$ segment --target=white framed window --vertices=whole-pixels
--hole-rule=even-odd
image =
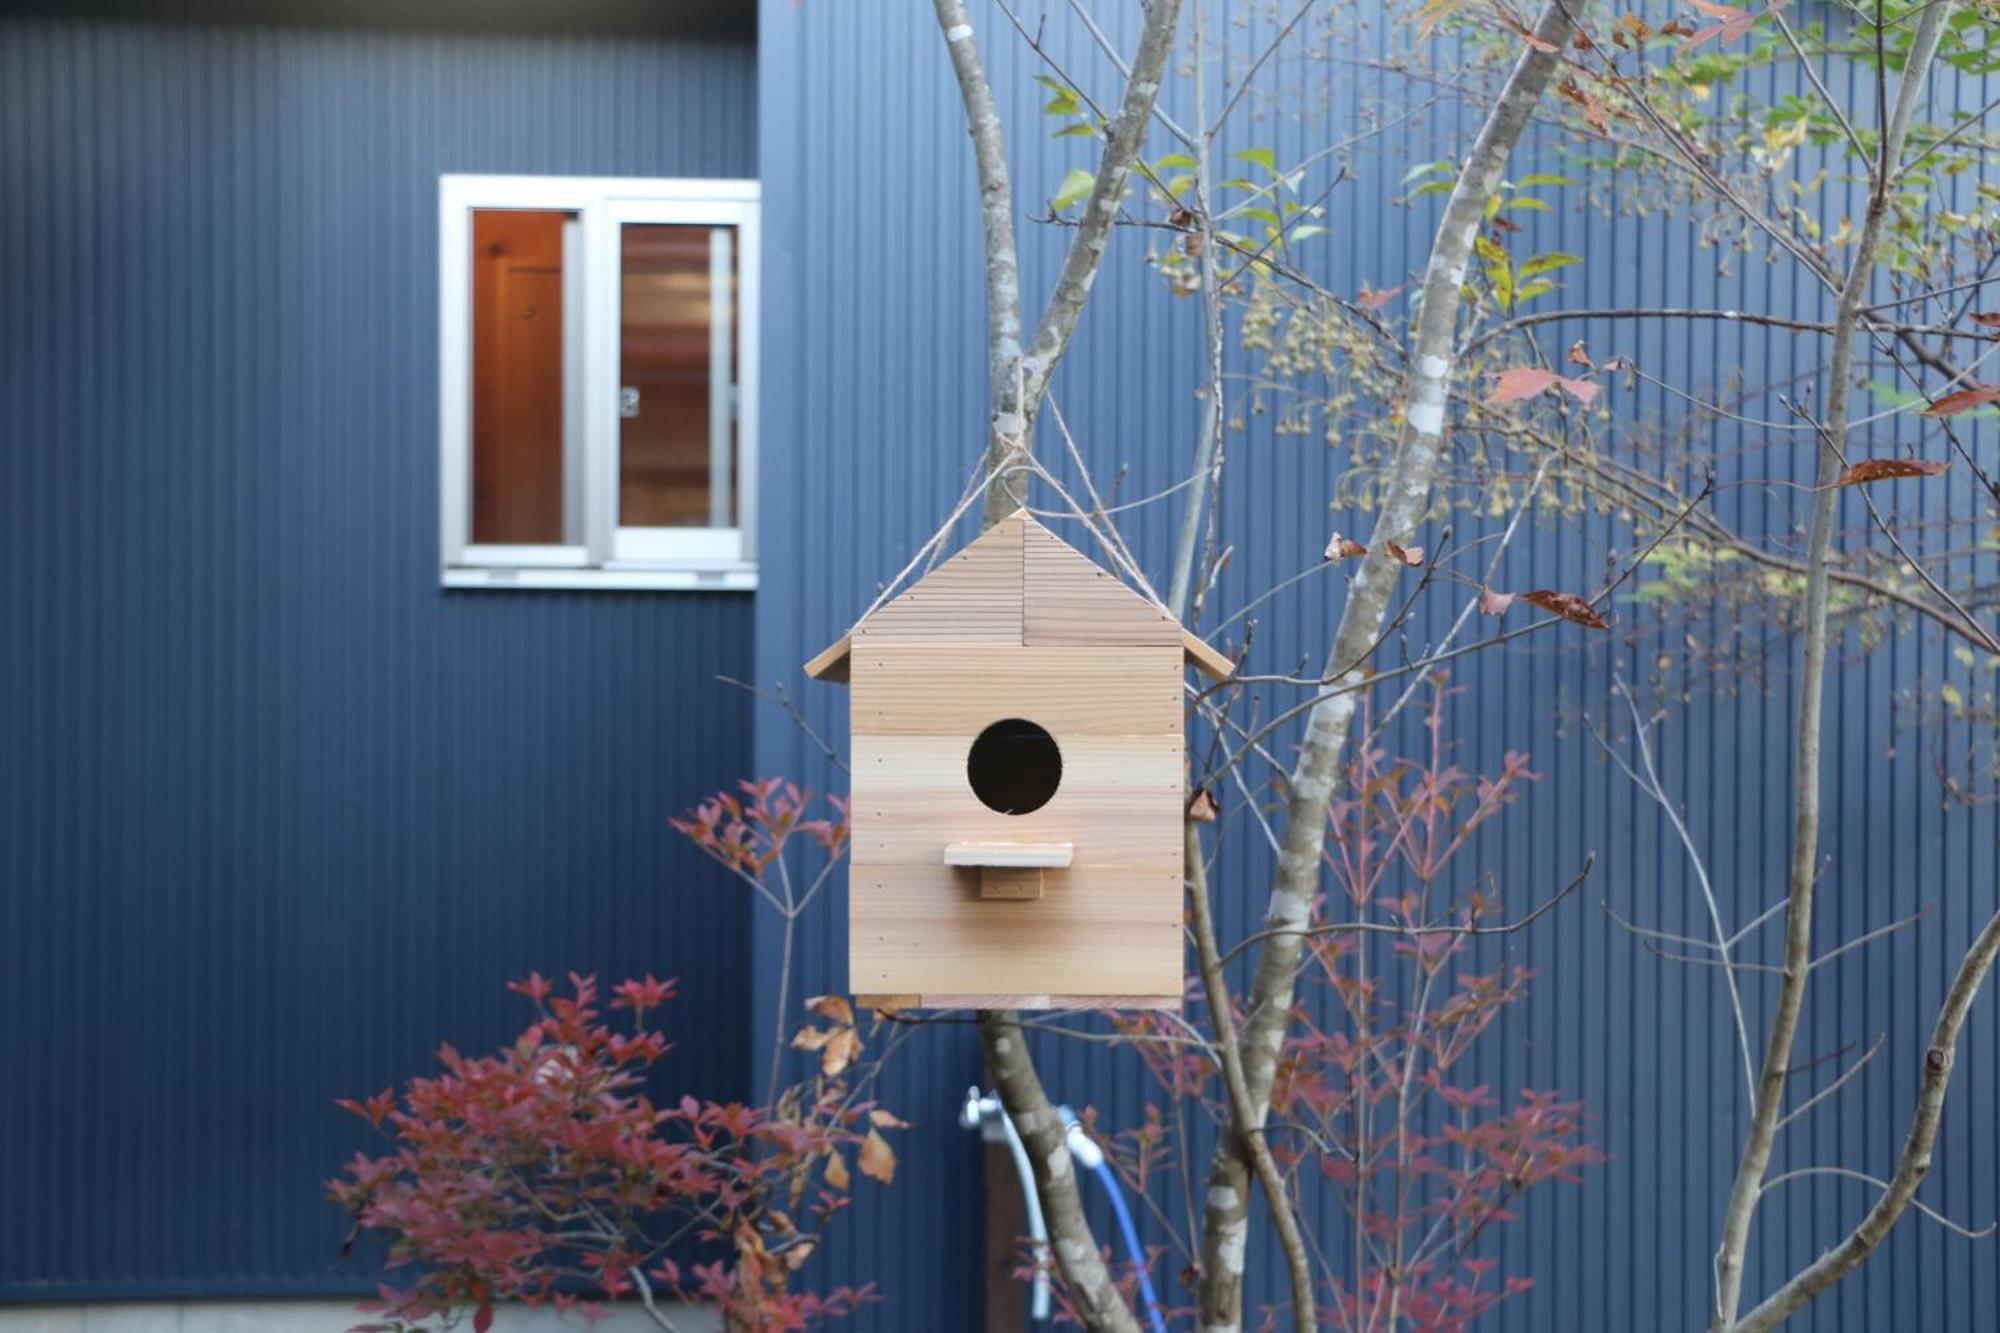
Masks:
[[[441,579],[448,587],[745,589],[755,587],[759,190],[756,181],[449,175],[439,178]]]

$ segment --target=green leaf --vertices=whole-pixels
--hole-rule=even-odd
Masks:
[[[1522,178],[1518,185],[1522,187],[1547,186],[1566,187],[1577,183],[1571,178],[1557,173],[1532,173]]]
[[[1252,162],[1264,167],[1266,171],[1273,175],[1277,174],[1275,154],[1271,149],[1264,147],[1255,147],[1236,151],[1231,155],[1235,158]]]
[[[1518,304],[1555,290],[1557,285],[1549,279],[1539,279],[1524,284],[1513,295],[1514,302]]]
[[[1427,194],[1448,192],[1454,187],[1454,182],[1449,180],[1438,180],[1428,182],[1410,191],[1408,197],[1413,199]]]
[[[1409,169],[1400,180],[1398,184],[1407,185],[1425,175],[1442,171],[1448,175],[1455,174],[1455,164],[1448,160],[1439,160],[1420,164]]]
[[[1514,196],[1501,205],[1501,209],[1526,209],[1534,211],[1552,212],[1553,208],[1547,201],[1531,196]]]
[[[1095,137],[1099,134],[1096,126],[1085,122],[1076,122],[1055,131],[1053,137]]]
[[[1583,262],[1579,256],[1565,252],[1556,251],[1536,256],[1522,264],[1519,271],[1521,277],[1530,278]]]
[[[1287,234],[1290,241],[1297,241],[1328,233],[1329,229],[1323,226],[1307,224],[1292,228]]]
[[[1263,222],[1272,229],[1277,229],[1280,225],[1280,220],[1277,214],[1270,209],[1259,207],[1241,209],[1239,215]]]
[[[1169,170],[1193,171],[1197,169],[1197,161],[1187,154],[1178,152],[1173,152],[1163,155],[1154,162],[1153,166],[1156,173],[1163,173]]]
[[[1063,178],[1051,201],[1052,207],[1059,210],[1082,201],[1090,195],[1095,182],[1093,173],[1080,169],[1071,169]]]

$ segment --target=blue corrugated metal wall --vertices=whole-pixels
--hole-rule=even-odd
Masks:
[[[523,1010],[500,986],[531,968],[680,974],[671,1074],[687,1086],[728,1096],[744,1079],[742,901],[667,829],[664,818],[747,768],[749,709],[716,675],[746,672],[752,624],[744,596],[444,594],[436,587],[435,182],[439,172],[755,175],[754,53],[748,45],[7,22],[0,25],[0,830],[0,1299],[347,1290],[373,1282],[366,1265],[338,1261],[345,1220],[319,1185],[367,1137],[331,1101],[427,1069],[437,1039],[479,1049],[514,1032]]]
[[[1662,759],[1736,920],[1746,919],[1780,893],[1787,844],[1790,699],[1783,664],[1767,683],[1717,692],[1671,641],[1611,642],[1574,634],[1479,655],[1460,670],[1451,720],[1467,765],[1495,766],[1503,748],[1528,749],[1547,778],[1485,834],[1478,853],[1517,904],[1536,900],[1596,850],[1601,868],[1586,894],[1509,948],[1540,975],[1531,999],[1489,1042],[1480,1075],[1502,1089],[1555,1086],[1589,1101],[1608,1161],[1582,1187],[1540,1190],[1494,1241],[1507,1271],[1536,1279],[1494,1322],[1509,1329],[1686,1329],[1704,1325],[1708,1256],[1745,1102],[1713,974],[1664,964],[1604,920],[1599,896],[1668,930],[1701,931],[1696,899],[1670,831],[1605,765],[1579,723],[1610,711],[1610,669],[1645,682],[1663,651],[1674,702]],[[791,684],[817,729],[844,738],[844,693],[799,682],[798,664],[841,631],[954,503],[981,441],[984,398],[979,234],[961,113],[929,7],[904,5],[864,26],[838,7],[765,0],[760,24],[761,154],[767,212],[765,573],[757,607],[757,678]],[[1937,642],[1912,632],[1848,670],[1830,688],[1825,937],[1830,943],[1934,900],[1941,908],[1919,928],[1846,956],[1814,990],[1801,1060],[1888,1034],[1878,1066],[1783,1146],[1784,1165],[1831,1162],[1885,1172],[1899,1146],[1928,1017],[1971,927],[1995,902],[1994,811],[1943,810],[1926,745],[1895,727],[1894,694],[1953,669]],[[870,1191],[826,1256],[843,1280],[878,1279],[884,1298],[856,1326],[914,1331],[973,1327],[979,1294],[979,1153],[952,1113],[981,1064],[964,1028],[939,1028],[903,1056],[885,1096],[920,1127],[898,1138],[904,1166],[892,1190]],[[1195,307],[1169,297],[1141,263],[1142,240],[1118,238],[1056,393],[1100,479],[1129,466],[1120,496],[1150,495],[1179,479],[1194,431]],[[1569,301],[1815,311],[1782,269],[1745,256],[1718,274],[1720,256],[1673,216],[1612,224],[1570,208],[1528,218],[1523,252],[1559,247],[1587,255]],[[1326,506],[1345,454],[1252,417],[1234,449],[1223,534],[1235,551],[1220,597],[1224,607],[1316,561],[1332,521]],[[1818,1303],[1800,1326],[1827,1329],[1991,1329],[2000,1323],[1994,1253],[1911,1218],[1876,1263]],[[1336,192],[1318,276],[1337,292],[1396,285],[1420,262],[1432,214],[1386,203],[1407,166],[1442,155],[1443,111],[1356,156],[1357,182]],[[1597,325],[1549,330],[1553,353],[1580,334],[1599,355],[1622,350],[1674,384],[1777,383],[1814,367],[1812,345],[1739,327]],[[1359,103],[1393,91],[1393,78],[1367,66],[1386,34],[1368,21],[1315,40],[1347,61],[1333,80],[1292,53],[1266,72],[1287,97],[1255,109],[1248,139],[1276,145],[1281,163],[1360,128]],[[1927,1201],[1977,1226],[2000,1213],[1995,1000],[1986,998],[1969,1025]],[[1088,164],[1088,141],[1048,138],[1034,60],[995,5],[973,10],[1006,117],[1022,211],[1033,213],[1068,167]],[[1865,1188],[1822,1180],[1769,1199],[1753,1286],[1768,1284],[1829,1241],[1866,1206]],[[1058,1098],[1099,1107],[1110,1126],[1136,1122],[1153,1090],[1134,1060],[1075,1044],[1044,1046],[1043,1077]],[[1622,528],[1606,519],[1545,528],[1510,552],[1503,587],[1588,583]],[[1256,663],[1266,670],[1319,662],[1339,600],[1337,584],[1310,580],[1261,611]],[[1268,883],[1267,858],[1240,827],[1230,833],[1217,879],[1222,930],[1233,938],[1253,930]],[[835,778],[785,717],[768,709],[757,720],[758,767],[826,785]],[[805,993],[846,986],[841,904],[817,911],[804,949]],[[1048,6],[1048,43],[1100,95],[1117,77],[1070,15]],[[1713,429],[1722,480],[1802,466],[1802,451],[1760,458],[1756,431]],[[1725,489],[1722,514],[1753,532],[1790,521],[1789,496]],[[1028,223],[1023,236],[1026,290],[1046,291],[1064,234]],[[1157,576],[1176,510],[1156,505],[1124,525]],[[1261,6],[1232,9],[1217,39],[1253,51],[1273,28]],[[1438,633],[1458,605],[1437,595],[1409,630],[1414,644]],[[1675,405],[1647,389],[1617,391],[1629,409],[1657,414]],[[1259,1290],[1281,1297],[1283,1278],[1262,1246]],[[1820,195],[1826,217],[1845,212],[1835,180]],[[771,936],[759,926],[759,969],[774,966]]]

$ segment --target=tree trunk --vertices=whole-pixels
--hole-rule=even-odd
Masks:
[[[1890,183],[1951,6],[1944,0],[1922,10],[1889,123],[1884,126],[1864,221],[1837,304],[1824,410],[1820,421],[1817,481],[1806,562],[1806,613],[1802,644],[1794,764],[1794,830],[1789,871],[1787,922],[1781,985],[1767,1041],[1751,1120],[1725,1211],[1715,1263],[1715,1302],[1711,1327],[1719,1333],[1735,1329],[1753,1220],[1774,1144],[1811,962],[1813,911],[1821,821],[1820,776],[1824,681],[1828,633],[1828,561],[1840,490],[1834,485],[1845,465],[1844,449],[1856,334],[1867,303],[1889,204]]]
[[[1575,0],[1552,0],[1536,19],[1535,38],[1520,55],[1463,165],[1440,220],[1425,272],[1413,351],[1403,386],[1403,421],[1370,545],[1350,588],[1327,661],[1322,694],[1308,715],[1305,740],[1290,777],[1285,831],[1263,925],[1276,932],[1259,949],[1241,1044],[1251,1120],[1220,1136],[1210,1167],[1204,1215],[1200,1323],[1208,1333],[1234,1333],[1241,1328],[1250,1164],[1242,1144],[1263,1130],[1306,937],[1286,928],[1305,928],[1318,893],[1328,807],[1358,696],[1349,688],[1366,672],[1403,565],[1381,549],[1385,540],[1406,541],[1424,518],[1441,454],[1461,289],[1485,208],[1574,31]]]

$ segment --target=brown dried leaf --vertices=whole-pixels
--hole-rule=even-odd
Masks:
[[[1219,816],[1219,806],[1212,794],[1205,788],[1196,792],[1188,807],[1187,817],[1197,822],[1214,823]]]
[[[1425,556],[1425,548],[1420,546],[1406,548],[1393,541],[1385,541],[1385,548],[1388,553],[1409,567],[1422,567]]]
[[[825,1180],[829,1187],[839,1191],[847,1191],[851,1185],[851,1177],[844,1156],[836,1150],[830,1153],[825,1171]]]
[[[1482,613],[1494,616],[1504,615],[1514,599],[1514,594],[1500,592],[1489,587],[1482,586],[1479,607]]]
[[[2000,327],[2000,312],[1975,312],[1970,316],[1973,322],[1985,327]]]
[[[1571,345],[1566,354],[1566,359],[1569,363],[1595,369],[1595,364],[1587,352],[1584,340],[1580,338]]]
[[[900,1129],[910,1127],[910,1122],[905,1121],[883,1108],[870,1109],[869,1117],[871,1124],[878,1127]]]
[[[839,1024],[851,1026],[854,1022],[854,1016],[850,1005],[845,997],[833,994],[814,996],[807,1000],[805,1006],[809,1012]]]
[[[833,1033],[816,1027],[806,1027],[799,1030],[793,1038],[791,1044],[794,1049],[805,1051],[822,1050]]]
[[[1955,415],[2000,399],[2000,385],[1981,385],[1951,393],[1931,403],[1921,414],[1929,416],[1944,416]]]
[[[1607,629],[1610,625],[1587,600],[1573,593],[1551,589],[1538,589],[1518,594],[1521,599],[1579,625],[1596,629]]]
[[[1949,461],[1896,458],[1870,458],[1850,465],[1834,482],[1834,486],[1845,486],[1893,479],[1939,475],[1948,471]]]
[[[1330,560],[1355,557],[1365,555],[1367,551],[1366,546],[1335,531],[1331,536],[1324,552],[1324,558]]]
[[[858,1159],[859,1169],[866,1175],[884,1185],[892,1183],[896,1168],[896,1156],[886,1140],[872,1127],[862,1145]]]

